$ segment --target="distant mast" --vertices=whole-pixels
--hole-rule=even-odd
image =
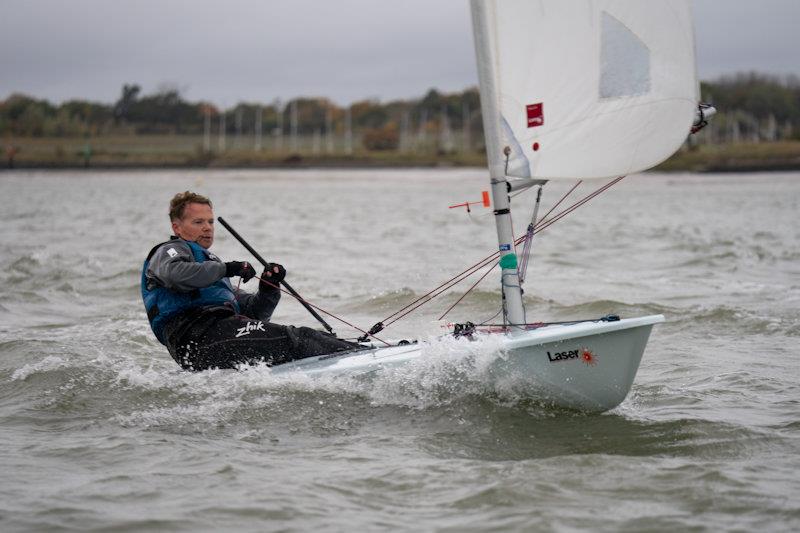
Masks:
[[[219,128],[219,151],[223,153],[226,149],[226,115],[224,110],[220,113]]]
[[[352,105],[349,105],[346,110],[345,119],[345,152],[349,155],[353,153],[353,145],[352,122],[352,113],[351,111]]]
[[[276,99],[274,105],[276,117],[275,140],[275,152],[283,152],[284,122],[284,111],[282,103],[280,99]]]
[[[462,151],[466,153],[470,151],[471,141],[471,130],[470,132],[471,114],[469,103],[464,99],[462,106],[462,135],[463,149]]]
[[[440,150],[446,153],[450,153],[453,149],[452,132],[450,125],[448,114],[447,106],[443,105],[441,109],[440,139]]]
[[[406,153],[409,151],[410,139],[409,131],[410,129],[410,110],[406,108],[403,112],[401,119],[401,125],[400,132],[399,147],[400,151]]]
[[[235,117],[235,121],[236,137],[234,145],[234,149],[241,147],[241,140],[243,132],[243,118],[244,110],[241,105],[237,107]]]
[[[427,109],[423,108],[420,113],[419,129],[416,142],[417,152],[421,151],[425,151],[427,142],[427,136],[426,132],[427,122]]]
[[[204,105],[204,149],[205,153],[211,153],[211,109],[210,105]]]
[[[312,153],[319,156],[321,148],[321,132],[320,128],[315,128],[313,132],[312,139]]]
[[[261,106],[257,106],[255,112],[255,119],[254,132],[255,136],[254,145],[254,151],[260,152],[262,148],[262,128],[263,110]]]
[[[290,126],[291,136],[290,140],[291,144],[291,150],[296,153],[298,150],[298,104],[296,99],[291,102],[290,107]]]
[[[333,113],[332,106],[329,104],[326,110],[326,120],[325,124],[326,130],[325,137],[326,135],[326,153],[331,154],[334,152],[333,125]]]

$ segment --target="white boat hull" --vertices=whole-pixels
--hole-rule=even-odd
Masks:
[[[500,389],[560,407],[599,412],[614,408],[624,400],[630,389],[637,371],[653,325],[664,321],[662,314],[608,322],[582,322],[566,325],[552,325],[509,335],[496,333],[487,335],[500,335],[500,353],[493,359],[487,374]],[[367,376],[414,362],[426,357],[423,348],[417,343],[341,354],[332,354],[300,360],[273,367],[272,374],[301,373],[310,376]]]

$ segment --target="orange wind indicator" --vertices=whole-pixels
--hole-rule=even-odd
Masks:
[[[482,191],[482,201],[476,202],[468,202],[452,205],[448,207],[451,209],[461,207],[466,207],[467,212],[469,213],[471,212],[470,205],[474,205],[481,204],[485,207],[490,207],[491,203],[489,193],[488,191]]]

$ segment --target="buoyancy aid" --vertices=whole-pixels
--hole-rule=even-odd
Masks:
[[[141,292],[150,325],[156,337],[162,344],[166,344],[164,337],[164,325],[173,317],[191,308],[223,305],[230,306],[238,314],[239,308],[235,294],[228,278],[224,277],[207,287],[198,289],[188,292],[182,292],[171,290],[159,285],[148,290],[146,276],[150,261],[160,246],[179,240],[189,246],[196,262],[201,263],[211,259],[210,252],[195,242],[178,239],[174,239],[157,245],[151,250],[143,264],[141,280]]]

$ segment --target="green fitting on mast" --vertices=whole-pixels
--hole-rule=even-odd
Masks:
[[[506,269],[516,269],[518,265],[516,255],[512,252],[501,257],[499,264],[501,268]]]

